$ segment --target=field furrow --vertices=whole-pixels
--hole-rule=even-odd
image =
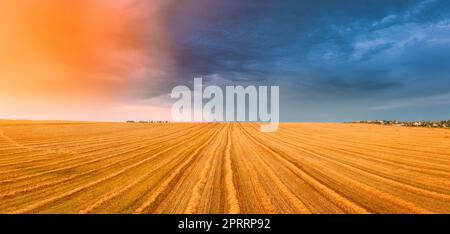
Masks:
[[[43,121],[15,121],[1,120],[0,125],[0,213],[242,213],[450,213],[450,131],[446,129],[435,129],[354,124],[322,123],[282,123],[276,133],[260,133],[258,123],[171,123],[164,124]]]

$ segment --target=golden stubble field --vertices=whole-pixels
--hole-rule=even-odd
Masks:
[[[277,133],[259,133],[259,124],[242,123],[178,124],[147,124],[23,121],[0,121],[0,213],[450,213],[450,130],[353,124],[282,124]]]

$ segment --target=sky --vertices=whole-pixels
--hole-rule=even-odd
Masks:
[[[175,100],[170,99],[170,91],[177,85],[192,85],[193,77],[202,77],[207,85],[280,85],[280,117],[282,121],[319,122],[336,122],[375,119],[426,120],[450,119],[450,2],[443,0],[400,0],[330,1],[222,0],[82,0],[64,3],[58,0],[19,0],[15,1],[0,1],[0,119],[56,119],[112,121],[170,119],[170,107]]]

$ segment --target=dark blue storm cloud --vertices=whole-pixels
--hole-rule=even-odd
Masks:
[[[178,82],[189,82],[193,76],[202,76],[214,83],[279,84],[281,89],[281,118],[285,121],[347,121],[363,119],[450,119],[450,2],[443,0],[395,0],[337,1],[313,0],[309,1],[269,0],[249,1],[237,0],[218,1],[208,0],[180,0],[168,9],[166,22],[171,48],[174,53],[175,65],[172,71]]]

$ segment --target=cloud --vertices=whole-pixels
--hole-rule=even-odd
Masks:
[[[381,105],[378,105],[370,107],[369,110],[377,111],[379,110],[383,110],[398,109],[410,107],[420,107],[446,105],[450,104],[450,93],[445,93],[447,94],[443,94],[421,97],[396,100],[391,100]]]
[[[300,1],[288,0],[284,1],[266,0],[252,1],[230,0],[157,0],[153,1],[131,0],[121,0],[120,6],[101,0],[98,4],[112,7],[118,15],[122,14],[127,17],[94,15],[94,22],[111,25],[113,41],[112,45],[101,40],[91,40],[87,51],[83,45],[61,55],[52,58],[60,64],[75,60],[77,65],[94,77],[92,84],[101,89],[109,90],[112,98],[117,99],[117,106],[139,107],[146,106],[159,106],[163,108],[170,106],[168,95],[175,85],[191,85],[194,76],[203,76],[206,83],[218,85],[259,85],[278,84],[282,86],[281,100],[291,119],[301,115],[301,110],[309,108],[310,114],[332,119],[338,117],[327,114],[346,112],[345,117],[354,115],[365,117],[363,111],[375,103],[390,103],[436,96],[447,91],[450,86],[450,59],[447,54],[450,49],[449,2],[442,0],[406,0],[332,1],[320,0]],[[36,73],[31,69],[26,69],[26,75],[37,74],[43,77],[59,77],[59,69],[53,69],[53,74]],[[74,83],[90,77],[81,73],[72,76]],[[41,60],[40,69],[47,69],[47,60]],[[7,84],[9,80],[3,79],[0,84]],[[121,19],[118,25],[111,19]],[[6,43],[0,43],[0,49],[4,49]],[[79,90],[82,95],[85,90],[82,86]],[[90,52],[78,57],[80,52]],[[99,31],[94,31],[93,35],[98,35]],[[11,48],[20,50],[21,46]],[[52,82],[45,80],[44,85]],[[387,108],[377,110],[393,110]],[[53,85],[58,88],[65,86]],[[4,75],[5,68],[0,73]]]

